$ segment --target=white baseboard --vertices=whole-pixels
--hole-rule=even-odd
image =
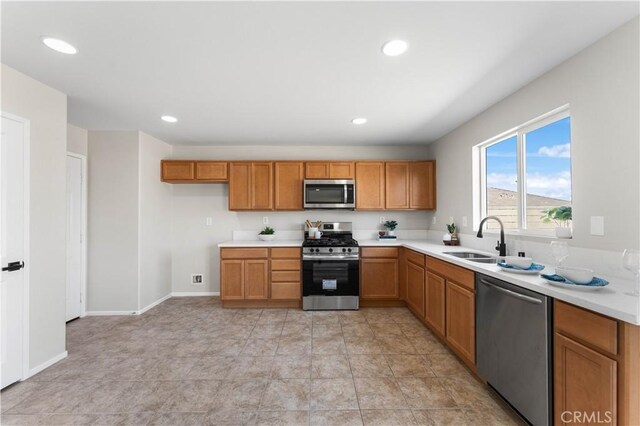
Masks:
[[[138,311],[87,311],[85,316],[125,316],[136,315]]]
[[[172,298],[173,297],[188,297],[207,296],[220,296],[220,292],[175,292],[171,293]]]
[[[22,380],[25,380],[30,377],[31,377],[40,372],[60,361],[68,356],[67,351],[62,352],[64,353],[59,354],[54,357],[35,367],[29,370],[28,377],[26,377]]]
[[[172,296],[171,292],[165,296],[161,298],[142,309],[138,311],[137,310],[137,315],[143,314],[143,313],[156,306],[172,297]]]

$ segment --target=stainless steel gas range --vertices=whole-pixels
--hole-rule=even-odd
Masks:
[[[303,244],[303,310],[355,310],[359,308],[359,249],[357,241],[353,239],[351,222],[334,222],[321,225],[322,238],[312,239],[306,238]]]

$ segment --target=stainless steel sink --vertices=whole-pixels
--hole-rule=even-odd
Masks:
[[[442,252],[444,254],[452,256],[479,263],[498,263],[498,258],[479,253],[471,252]]]

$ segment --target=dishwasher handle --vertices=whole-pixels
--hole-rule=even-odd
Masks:
[[[493,288],[506,294],[512,297],[525,301],[529,303],[538,304],[542,304],[542,300],[532,297],[524,295],[508,289],[502,287],[483,279],[479,280],[483,284]]]

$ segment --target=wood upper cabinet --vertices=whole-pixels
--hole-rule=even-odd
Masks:
[[[405,161],[400,162],[385,162],[385,188],[386,194],[385,207],[388,209],[410,209],[410,163]]]
[[[411,310],[420,317],[423,318],[425,314],[425,269],[409,261],[407,264],[407,270],[406,274],[407,278],[407,291],[406,302]]]
[[[471,364],[475,364],[475,293],[451,281],[447,280],[446,285],[446,341],[455,349]]]
[[[355,174],[354,169],[355,169],[354,162],[322,161],[305,162],[305,179],[354,179]]]
[[[446,284],[445,279],[429,271],[427,272],[425,293],[426,301],[425,321],[431,326],[434,331],[444,337],[446,333],[445,325],[446,321],[445,315],[446,311],[446,307],[445,303],[446,297]]]
[[[197,161],[195,164],[195,179],[199,181],[218,182],[223,182],[228,181],[228,162],[212,161]]]
[[[301,162],[274,162],[275,178],[275,210],[303,210],[303,194],[304,164]]]
[[[229,210],[273,210],[273,168],[271,162],[232,162],[229,166]]]
[[[593,418],[588,424],[617,424],[617,365],[616,361],[577,342],[558,333],[555,333],[554,343],[554,384],[555,406],[555,421],[557,425],[583,423],[574,421],[572,416],[575,412],[597,417]]]
[[[385,169],[384,162],[358,162],[355,164],[356,178],[356,209],[365,210],[381,210],[385,208]]]
[[[419,161],[409,163],[410,171],[410,196],[409,207],[412,209],[436,209],[436,192],[435,169],[435,161]]]
[[[195,179],[195,161],[166,160],[161,160],[161,180],[165,182],[178,183],[192,181]]]

